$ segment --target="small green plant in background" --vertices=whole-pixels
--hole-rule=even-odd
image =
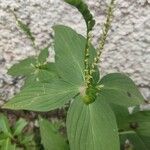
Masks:
[[[6,109],[19,110],[24,110],[44,112],[50,111],[59,108],[64,107],[65,104],[69,103],[70,105],[67,115],[66,121],[67,135],[67,139],[56,129],[52,123],[40,117],[39,120],[39,125],[41,137],[41,142],[46,150],[115,150],[150,150],[150,135],[149,131],[150,123],[150,111],[140,111],[140,104],[144,104],[145,101],[138,89],[132,80],[124,74],[120,73],[111,73],[101,78],[98,68],[98,66],[111,23],[114,4],[114,0],[112,0],[108,8],[106,21],[103,28],[103,33],[101,37],[99,46],[96,50],[91,43],[91,32],[95,24],[95,21],[86,4],[81,0],[64,0],[69,4],[77,8],[82,15],[86,23],[87,28],[86,37],[84,37],[69,27],[61,25],[54,26],[55,35],[54,40],[55,44],[54,48],[55,52],[55,62],[51,63],[47,62],[48,54],[48,47],[42,49],[39,55],[35,57],[30,57],[13,66],[8,70],[8,74],[15,76],[26,76],[25,84],[20,93],[19,93],[2,107]],[[18,24],[23,31],[24,31],[34,44],[35,39],[30,30],[24,23],[19,20],[15,15]],[[127,108],[132,106],[133,111],[130,113]]]
[[[34,135],[31,133],[27,133],[23,131],[24,129],[27,125],[28,124],[27,121],[21,118],[17,121],[16,122],[13,126],[10,126],[9,122],[7,118],[7,117],[2,114],[0,114],[0,149],[3,150],[8,150],[25,149],[34,149],[35,145],[34,139]]]

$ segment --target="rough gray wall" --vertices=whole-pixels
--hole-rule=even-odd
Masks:
[[[0,94],[1,92],[4,100],[8,95],[12,96],[14,92],[14,89],[19,88],[18,85],[14,88],[12,83],[14,80],[6,74],[8,68],[19,60],[23,59],[30,55],[34,55],[35,51],[32,47],[31,43],[22,32],[19,31],[16,25],[15,20],[13,16],[7,9],[9,7],[16,10],[17,16],[27,23],[30,27],[36,37],[36,43],[39,47],[43,47],[48,44],[51,40],[51,35],[52,31],[51,27],[56,24],[64,24],[70,26],[75,29],[81,34],[85,34],[85,24],[81,16],[77,11],[77,10],[66,4],[61,0],[0,0]],[[117,0],[117,4],[115,10],[115,15],[110,33],[107,41],[107,45],[105,46],[105,50],[102,56],[101,71],[103,75],[109,72],[114,72],[118,71],[127,73],[140,87],[146,98],[150,98],[150,0]],[[106,5],[109,1],[105,0],[87,0],[89,6],[95,16],[97,23],[95,28],[93,32],[95,45],[98,45],[98,40],[100,36],[102,24],[103,24],[105,19],[105,15]],[[10,86],[12,90],[8,90],[7,86]]]

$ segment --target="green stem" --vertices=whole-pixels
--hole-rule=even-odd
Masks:
[[[84,57],[84,61],[85,71],[84,69],[85,75],[85,84],[86,88],[90,87],[91,82],[90,81],[92,77],[90,74],[90,67],[89,60],[90,52],[89,54],[90,40],[90,31],[88,29],[88,25],[87,28],[87,36],[85,50]]]
[[[39,52],[39,47],[35,44],[35,40],[33,36],[32,35],[28,35],[31,33],[27,33],[28,32],[27,31],[23,31],[23,29],[21,28],[24,28],[20,26],[23,26],[23,24],[18,18],[14,11],[13,12],[10,8],[9,10],[13,15],[17,23],[18,27],[20,27],[22,31],[25,32],[26,32],[26,35],[27,35],[30,40],[32,44],[32,46],[36,51],[36,57],[37,55],[38,50]]]

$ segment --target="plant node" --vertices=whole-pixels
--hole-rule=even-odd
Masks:
[[[97,91],[96,87],[93,87],[91,86],[87,88],[86,86],[81,86],[83,87],[79,87],[81,88],[79,89],[81,97],[83,101],[86,105],[93,103],[96,99],[97,95]]]

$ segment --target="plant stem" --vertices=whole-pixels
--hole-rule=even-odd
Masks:
[[[37,55],[37,51],[39,51],[39,47],[35,44],[35,39],[32,34],[30,30],[26,24],[25,24],[19,19],[18,18],[14,11],[10,9],[9,10],[13,15],[16,21],[17,25],[27,36],[30,40],[34,49],[36,50],[36,57]]]
[[[85,79],[86,87],[88,87],[90,83],[89,80],[89,72],[90,74],[89,67],[89,49],[90,39],[90,35],[88,31],[87,32],[87,36],[85,49],[84,54],[84,62],[85,70],[84,71],[85,75]]]

